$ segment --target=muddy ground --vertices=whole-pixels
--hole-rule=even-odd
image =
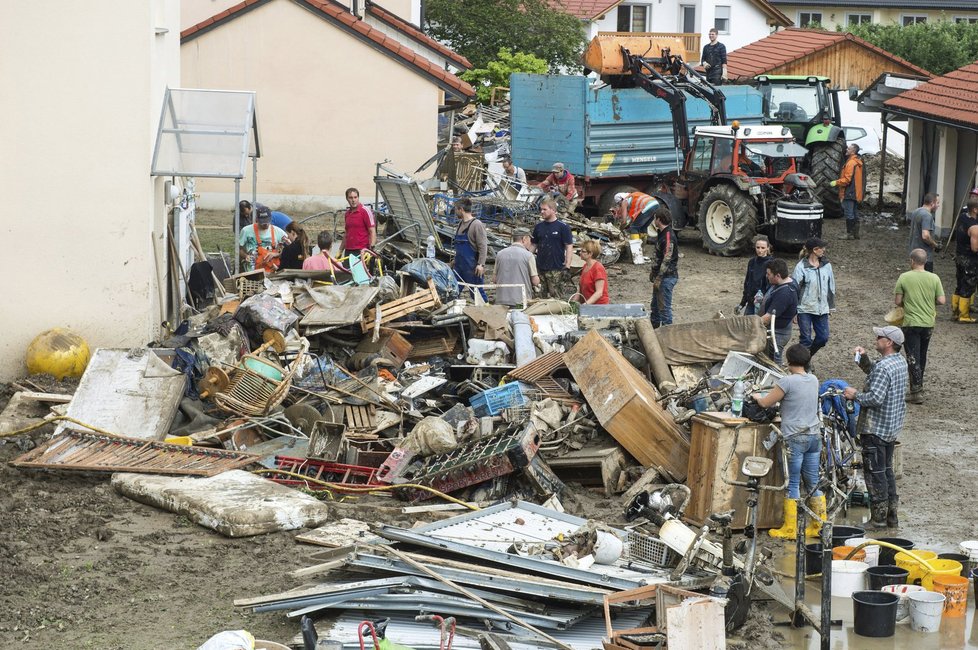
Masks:
[[[232,599],[286,589],[294,584],[286,574],[319,549],[294,543],[292,532],[232,541],[186,520],[122,498],[110,487],[107,477],[22,472],[5,464],[22,450],[10,440],[0,446],[0,639],[6,647],[130,649],[194,648],[219,630],[246,628],[259,637],[286,643],[298,629],[280,613],[252,614],[233,609]],[[925,405],[912,406],[902,438],[905,450],[904,476],[899,485],[903,502],[900,534],[927,548],[952,551],[960,540],[978,538],[974,507],[978,500],[978,454],[975,442],[978,325],[951,324],[946,307],[942,310],[932,344]],[[892,285],[906,265],[906,228],[886,218],[874,218],[865,223],[861,242],[835,242],[843,223],[829,220],[824,227],[839,287],[839,310],[831,317],[831,342],[816,358],[817,375],[862,381],[851,355],[853,345],[873,346],[872,325],[880,325],[892,299]],[[738,301],[745,260],[708,257],[694,240],[685,239],[675,302],[677,322],[707,319],[719,310],[729,314]],[[610,283],[613,302],[645,302],[648,296],[647,268],[622,261],[615,265]],[[409,524],[394,501],[375,497],[331,504],[336,518],[344,516]],[[614,524],[621,504],[576,490],[564,500],[569,512],[609,517]],[[787,643],[771,633],[766,612],[745,633],[745,647],[784,647]],[[948,291],[953,289],[953,263],[942,256],[936,265]],[[9,387],[4,387],[0,407],[9,398]],[[865,509],[855,508],[852,514],[865,516]]]

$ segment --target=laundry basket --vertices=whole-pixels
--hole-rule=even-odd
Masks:
[[[291,386],[294,375],[300,366],[308,344],[304,343],[292,359],[288,370],[265,355],[274,342],[269,341],[251,353],[242,357],[237,366],[228,373],[229,381],[227,389],[214,395],[214,401],[220,408],[233,414],[252,416],[264,416],[284,400]]]

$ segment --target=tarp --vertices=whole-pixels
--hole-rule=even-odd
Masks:
[[[296,299],[295,306],[304,314],[299,323],[302,327],[320,326],[341,326],[360,322],[363,312],[374,303],[379,291],[376,287],[366,286],[327,286],[314,288],[300,287],[294,288]]]
[[[737,316],[729,318],[665,326],[657,329],[656,334],[663,351],[666,362],[671,365],[681,365],[701,363],[711,363],[724,360],[730,350],[734,350],[754,354],[763,352],[766,345],[766,331],[760,316]]]
[[[405,265],[401,270],[425,286],[428,279],[432,279],[443,303],[453,300],[459,296],[459,285],[453,269],[440,260],[429,258],[419,258]]]

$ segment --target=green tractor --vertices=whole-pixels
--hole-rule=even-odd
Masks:
[[[845,160],[846,138],[844,129],[841,125],[838,91],[829,89],[828,77],[785,75],[761,75],[754,78],[756,87],[763,92],[764,123],[788,126],[796,142],[804,145],[808,152],[802,162],[802,171],[810,175],[816,184],[817,200],[823,205],[825,217],[838,217],[842,215],[840,202],[837,191],[828,184],[838,178]]]

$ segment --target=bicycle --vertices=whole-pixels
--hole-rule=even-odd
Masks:
[[[819,410],[821,425],[822,450],[820,464],[820,472],[825,481],[827,506],[829,510],[834,510],[838,504],[842,503],[840,510],[844,515],[847,511],[851,493],[856,489],[856,473],[862,466],[857,442],[851,432],[848,418],[842,412],[851,413],[845,399],[841,388],[830,387],[819,393]]]

